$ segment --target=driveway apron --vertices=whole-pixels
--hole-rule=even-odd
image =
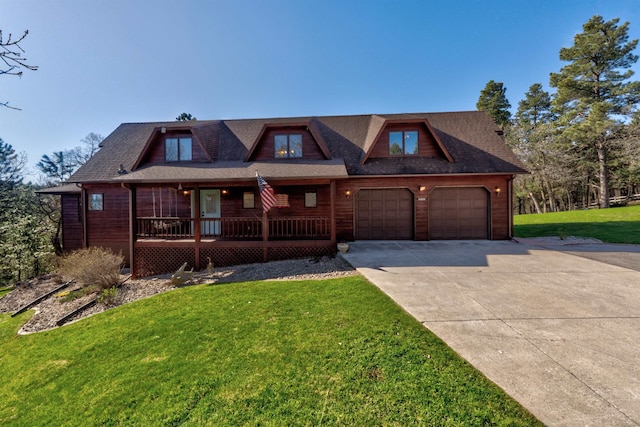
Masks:
[[[359,241],[350,244],[350,251],[342,256],[398,304],[548,426],[640,426],[640,270],[640,247],[629,245],[590,245],[586,247],[547,247],[532,243],[519,243],[511,241],[443,241],[439,242],[387,241]],[[614,260],[623,258],[624,262],[614,265]],[[616,250],[625,256],[616,256]]]

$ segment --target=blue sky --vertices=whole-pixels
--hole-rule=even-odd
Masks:
[[[23,44],[29,63],[40,67],[36,72],[25,71],[23,78],[0,76],[0,102],[8,101],[22,111],[0,108],[0,138],[28,156],[28,166],[35,177],[35,165],[44,154],[75,147],[90,131],[106,136],[121,123],[172,120],[184,111],[202,119],[211,119],[474,110],[480,91],[490,79],[504,83],[513,111],[532,83],[540,82],[548,88],[549,73],[560,70],[559,50],[572,44],[574,35],[582,31],[582,25],[595,14],[630,22],[630,39],[640,38],[640,0],[494,0],[470,1],[228,0],[169,0],[0,0],[0,27],[5,35],[31,32]],[[635,77],[640,79],[638,63]]]

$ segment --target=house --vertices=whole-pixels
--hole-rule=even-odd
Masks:
[[[483,111],[310,117],[122,124],[104,140],[99,151],[68,180],[69,185],[49,191],[61,195],[64,250],[100,245],[122,253],[135,275],[146,275],[174,271],[186,261],[191,268],[204,269],[209,262],[219,266],[335,253],[336,242],[359,240],[509,239],[512,235],[512,180],[516,174],[527,173],[523,165],[503,142],[501,129]],[[273,188],[273,207],[263,213],[264,196],[258,186],[257,173]]]

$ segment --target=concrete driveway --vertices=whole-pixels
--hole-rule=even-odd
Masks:
[[[640,426],[640,270],[640,245],[598,245],[545,246],[542,242],[476,241],[415,242],[411,241],[353,242],[344,258],[408,312],[546,424],[553,426]]]

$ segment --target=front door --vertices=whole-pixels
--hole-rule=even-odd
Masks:
[[[207,189],[205,190],[200,190],[200,212],[201,236],[214,236],[220,234],[220,189]]]

